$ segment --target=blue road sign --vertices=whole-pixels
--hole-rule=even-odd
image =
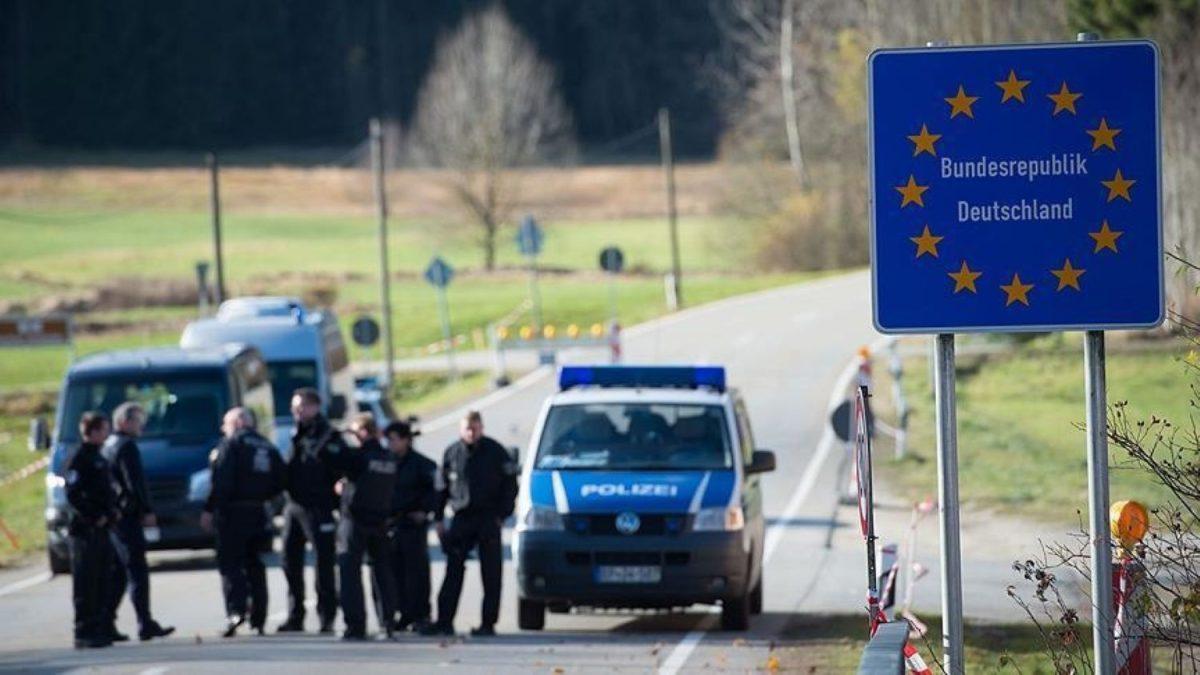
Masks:
[[[530,215],[526,215],[523,219],[519,227],[516,239],[519,251],[523,255],[531,257],[540,254],[543,245],[544,237],[542,230],[534,218]]]
[[[439,256],[435,256],[431,261],[425,270],[424,277],[428,283],[438,288],[444,288],[449,285],[454,275],[454,270],[446,261]]]
[[[1163,319],[1163,270],[1160,179],[1159,58],[1156,46],[1147,40],[1043,45],[879,50],[868,62],[873,298],[875,327],[886,333],[1070,330],[1153,327]]]

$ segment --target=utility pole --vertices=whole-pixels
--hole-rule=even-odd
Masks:
[[[221,208],[219,188],[219,165],[216,153],[211,151],[206,157],[210,176],[210,208],[214,248],[215,276],[215,301],[218,305],[223,302],[226,297],[226,292],[223,259],[221,229]]]
[[[388,213],[386,196],[384,142],[381,124],[379,118],[373,118],[370,122],[370,141],[375,194],[377,205],[380,264],[380,285],[382,314],[384,371],[387,390],[390,394],[394,379],[394,363],[390,282],[388,255],[387,224]]]
[[[672,260],[672,286],[675,308],[679,309],[683,307],[681,272],[678,231],[673,158],[670,119],[669,109],[660,107],[658,114],[658,120],[661,158],[666,183],[668,218],[670,233]]]

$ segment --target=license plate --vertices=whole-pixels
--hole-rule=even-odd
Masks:
[[[595,570],[595,579],[597,583],[648,584],[661,582],[662,571],[660,566],[597,566]]]

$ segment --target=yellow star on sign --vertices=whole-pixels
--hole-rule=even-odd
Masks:
[[[910,241],[914,242],[917,245],[916,258],[920,258],[923,254],[928,253],[934,257],[938,257],[937,245],[945,236],[934,236],[931,232],[929,226],[925,224],[923,232],[919,237],[910,237]]]
[[[1003,93],[1001,104],[1011,99],[1015,99],[1023,103],[1025,102],[1023,93],[1023,89],[1030,84],[1030,80],[1019,80],[1015,74],[1015,70],[1010,70],[1007,80],[995,82],[996,85],[1002,89]]]
[[[1051,270],[1051,272],[1059,281],[1057,291],[1061,291],[1067,287],[1071,287],[1078,291],[1081,290],[1079,283],[1079,278],[1087,271],[1084,269],[1073,268],[1069,259],[1066,259],[1062,268],[1057,270]]]
[[[907,184],[903,186],[898,186],[894,188],[902,194],[902,200],[901,209],[911,203],[914,203],[922,207],[924,206],[923,201],[922,194],[929,189],[929,186],[922,186],[916,184],[914,176],[910,174]]]
[[[1093,143],[1092,150],[1095,151],[1102,147],[1106,146],[1112,150],[1116,150],[1114,141],[1115,137],[1123,130],[1108,127],[1106,119],[1102,118],[1097,129],[1085,131],[1093,138]]]
[[[1075,102],[1078,98],[1082,97],[1082,93],[1074,93],[1069,90],[1065,80],[1062,84],[1059,92],[1055,94],[1048,94],[1049,98],[1054,101],[1055,105],[1052,115],[1056,115],[1064,109],[1076,115]]]
[[[1115,175],[1111,180],[1101,182],[1108,190],[1107,202],[1111,202],[1118,197],[1122,197],[1127,201],[1131,201],[1129,190],[1137,181],[1129,179],[1125,179],[1118,168]]]
[[[955,287],[953,292],[956,294],[965,289],[973,293],[977,293],[975,282],[982,274],[981,272],[971,271],[965,260],[961,263],[960,269],[957,273],[953,272],[947,273],[955,282]]]
[[[1023,284],[1020,279],[1018,274],[1014,274],[1011,283],[1007,285],[1001,285],[1000,288],[1007,294],[1006,303],[1006,307],[1017,301],[1029,307],[1027,293],[1035,286],[1032,284]]]
[[[941,138],[942,134],[933,134],[928,131],[927,127],[924,123],[919,134],[906,136],[915,145],[913,154],[914,158],[922,152],[928,152],[931,156],[936,156],[935,142]]]
[[[969,96],[964,92],[964,87],[960,84],[956,96],[943,98],[947,103],[951,105],[951,118],[956,117],[959,113],[964,114],[968,117],[973,119],[973,112],[971,106],[980,97],[974,96]]]
[[[1115,231],[1110,229],[1108,222],[1104,219],[1100,232],[1089,233],[1089,236],[1095,240],[1094,253],[1098,253],[1104,249],[1111,249],[1114,253],[1118,252],[1116,244],[1117,239],[1123,234],[1123,231]]]

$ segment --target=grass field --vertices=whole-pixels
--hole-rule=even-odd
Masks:
[[[958,378],[958,401],[960,496],[972,508],[988,509],[1073,525],[1087,512],[1086,438],[1081,426],[1085,417],[1081,353],[1053,351],[1045,341],[1013,353],[960,359]],[[1168,342],[1162,350],[1129,352],[1110,349],[1107,363],[1109,404],[1127,400],[1131,419],[1148,419],[1153,414],[1185,424],[1194,411],[1189,402],[1189,379],[1181,359],[1183,346]],[[905,387],[911,408],[909,453],[902,461],[893,459],[890,441],[881,441],[876,455],[881,474],[891,487],[914,499],[937,494],[933,404],[925,359],[909,359],[906,365]],[[1111,499],[1140,499],[1152,507],[1165,499],[1164,491],[1139,470],[1134,470],[1118,448],[1110,447]],[[877,367],[877,392],[891,391],[884,367]],[[882,393],[878,403],[883,415],[890,414],[890,394]]]

